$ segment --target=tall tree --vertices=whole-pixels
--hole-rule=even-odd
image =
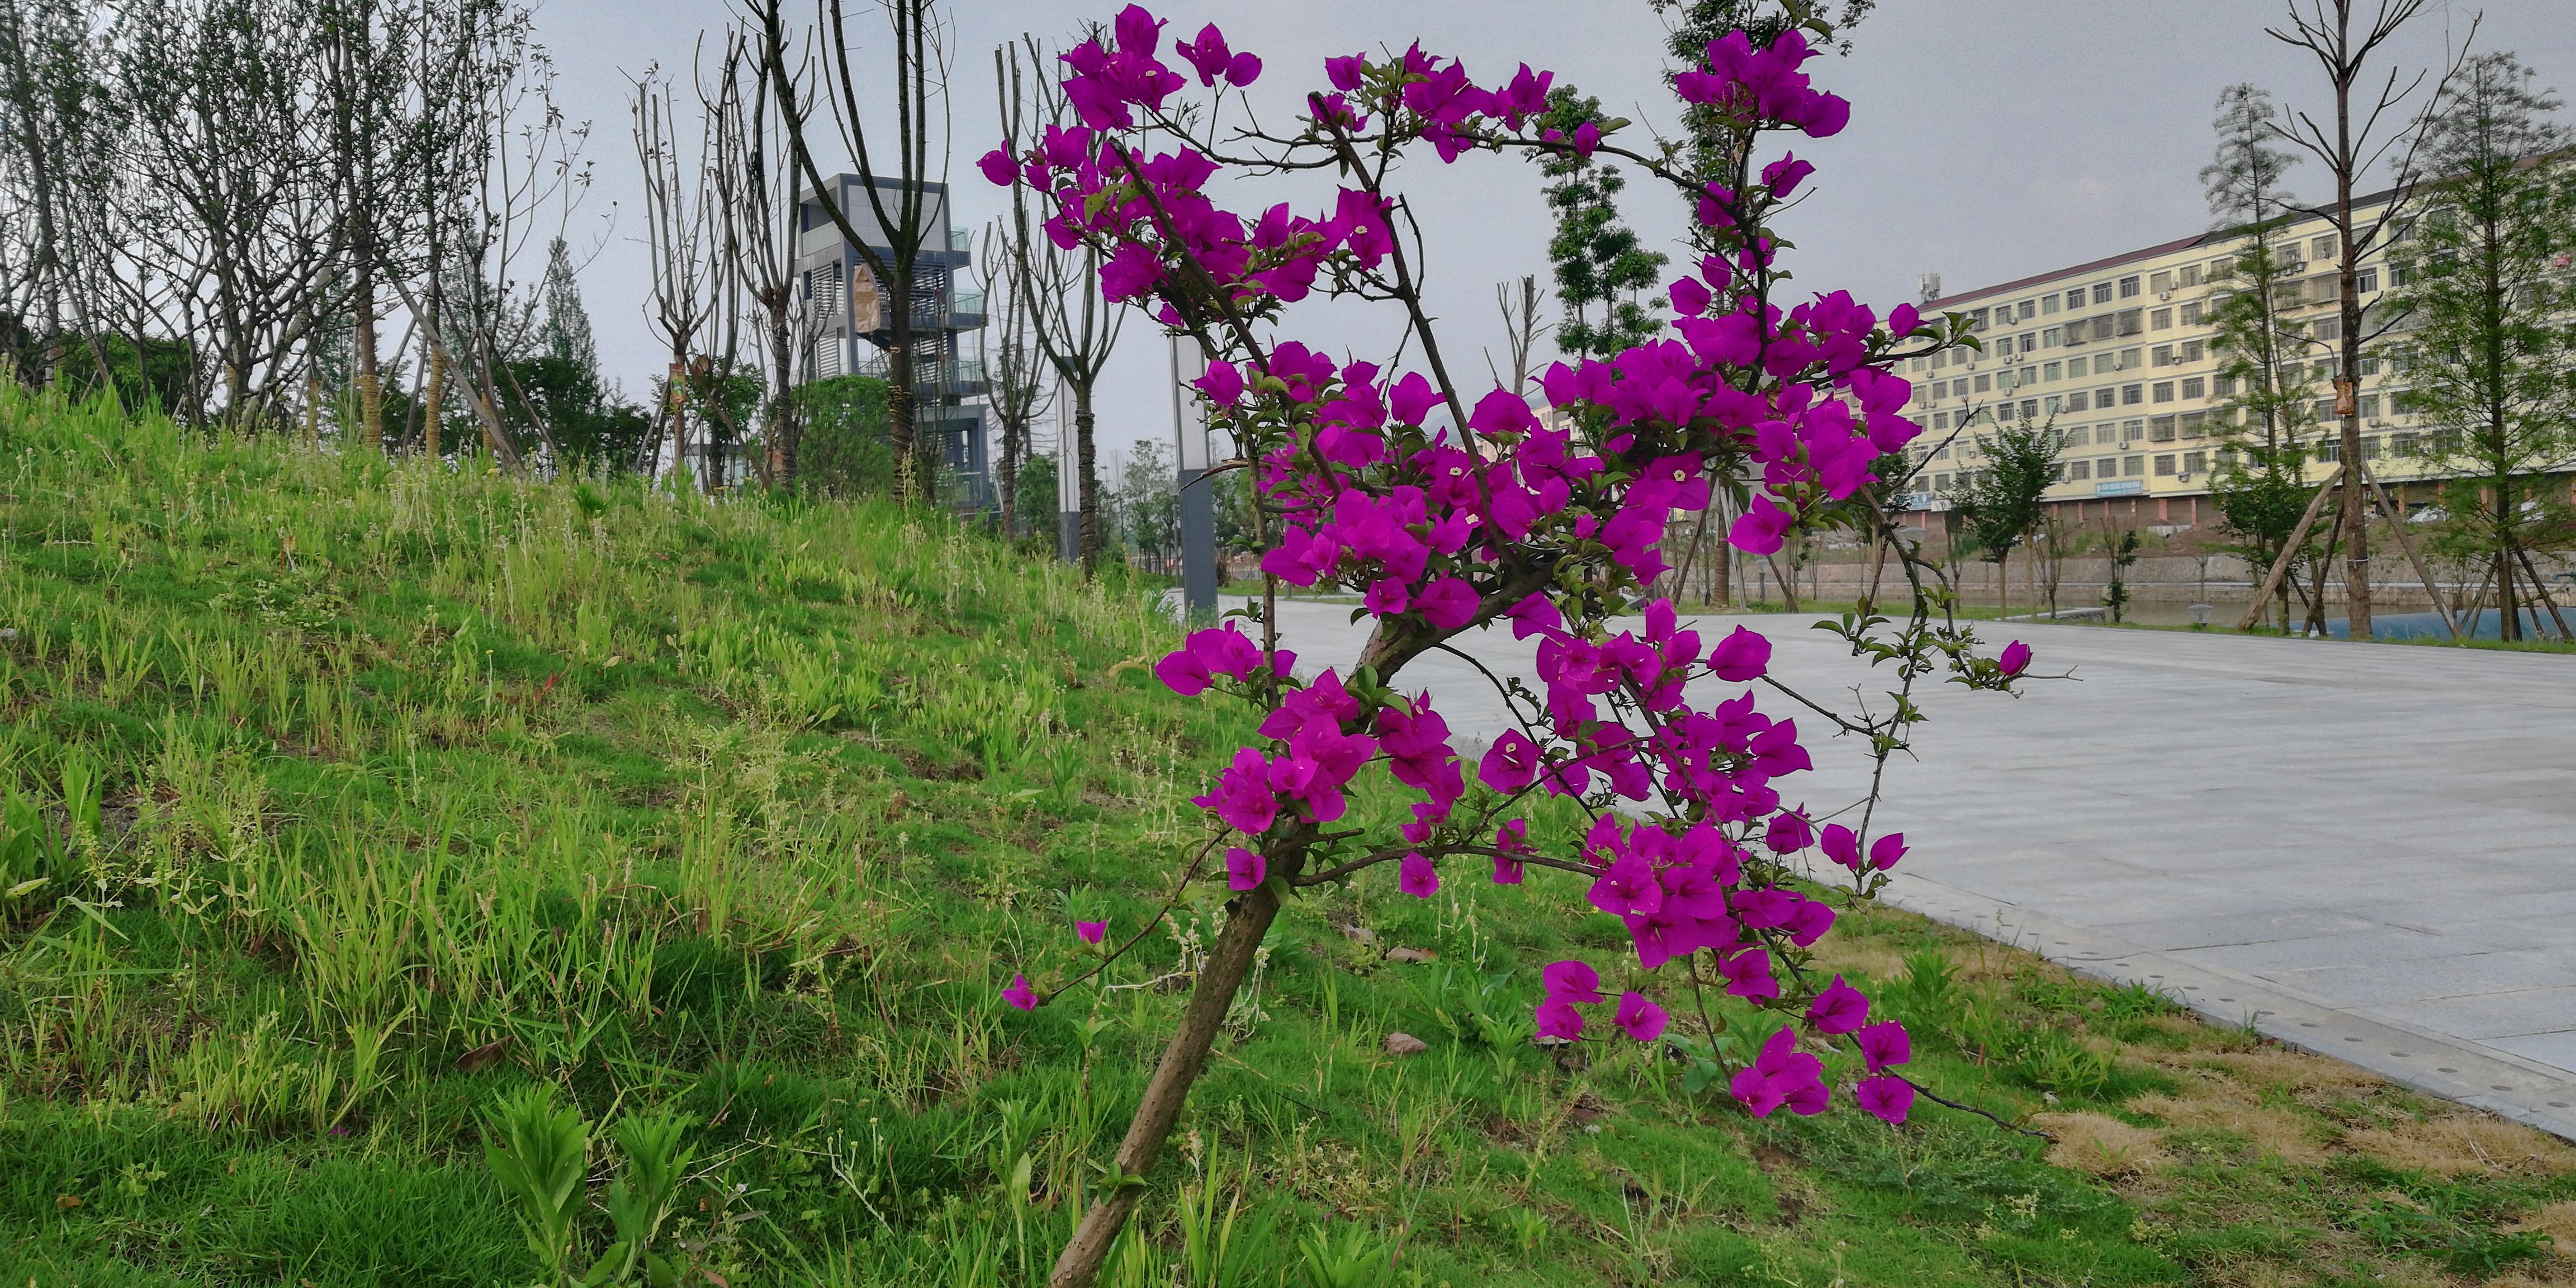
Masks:
[[[1657,285],[1668,256],[1644,247],[1638,235],[1623,222],[1616,202],[1626,183],[1617,167],[1571,152],[1539,154],[1541,173],[1550,181],[1543,192],[1557,225],[1547,248],[1564,317],[1557,330],[1557,347],[1567,354],[1605,359],[1648,338],[1662,326],[1643,296]],[[1606,133],[1624,123],[1604,116],[1598,97],[1582,96],[1570,86],[1557,86],[1549,91],[1547,123],[1570,138],[1586,127]]]
[[[2369,0],[2370,13],[2363,15],[2365,0],[2288,0],[2288,22],[2266,34],[2313,57],[2324,76],[2333,102],[2330,123],[2307,111],[2268,123],[2274,135],[2317,158],[2333,181],[2332,199],[2305,208],[2332,225],[2338,319],[2335,340],[2335,410],[2340,421],[2337,526],[2330,543],[2341,545],[2351,639],[2373,638],[2369,508],[2363,503],[2361,423],[2357,393],[2366,341],[2386,332],[2392,315],[2378,314],[2368,335],[2358,288],[2361,259],[2383,249],[2385,235],[2411,205],[2406,196],[2418,173],[2414,155],[2425,135],[2389,119],[2431,74],[2423,71],[2405,80],[2391,67],[2374,90],[2368,85],[2384,47],[2430,0]],[[2355,205],[2360,187],[2384,161],[2393,172],[2392,197],[2366,216]]]
[[[786,0],[750,0],[752,14],[761,27],[763,56],[794,161],[816,203],[882,287],[888,418],[908,463],[905,486],[912,497],[926,502],[937,497],[937,443],[920,425],[921,374],[940,372],[955,355],[945,351],[945,331],[932,329],[927,344],[918,325],[939,302],[923,299],[922,254],[949,249],[933,243],[948,226],[944,199],[934,200],[931,185],[944,185],[947,171],[947,28],[933,0],[884,0],[892,54],[888,76],[870,77],[855,69],[843,0],[821,0],[819,81],[809,98],[804,79],[789,69]],[[816,163],[815,98],[823,102],[837,144],[852,157],[863,201],[847,202]],[[892,100],[893,122],[889,133],[880,116],[861,107],[862,86],[882,86]],[[893,149],[871,148],[871,121],[876,121],[876,143]]]
[[[2213,273],[2206,303],[2219,365],[2217,381],[2226,426],[2211,492],[2234,551],[2261,569],[2283,568],[2283,576],[2271,579],[2283,629],[2289,629],[2289,600],[2302,554],[2287,547],[2302,525],[2311,490],[2304,481],[2308,450],[2299,435],[2314,425],[2310,351],[2317,343],[2306,326],[2287,317],[2297,285],[2292,267],[2299,255],[2284,240],[2296,200],[2283,182],[2300,158],[2277,147],[2277,110],[2267,90],[2243,82],[2222,90],[2213,127],[2217,137],[2216,156],[2199,174],[2219,231],[2236,234],[2225,270]]]
[[[1074,554],[1088,571],[1095,569],[1108,535],[1097,456],[1094,392],[1128,314],[1126,304],[1106,302],[1096,285],[1103,262],[1099,250],[1087,240],[1061,247],[1042,227],[1051,216],[1044,193],[1031,190],[1024,169],[1011,169],[1011,210],[1005,233],[1011,269],[1038,350],[1061,383],[1071,402],[1073,443],[1058,443],[1059,456],[1072,447],[1078,517]],[[1037,40],[1025,35],[1017,45],[996,48],[995,61],[1004,137],[1000,164],[1009,165],[1049,132],[1073,128],[1080,123]]]
[[[2510,52],[2472,57],[2444,89],[2423,122],[2427,208],[2390,252],[2391,271],[2402,280],[2394,307],[2408,320],[2395,345],[2409,381],[2408,405],[2428,434],[2417,440],[2420,455],[2454,475],[2441,487],[2448,542],[2486,563],[2497,594],[2504,640],[2521,638],[2520,607],[2545,593],[2529,554],[2569,540],[2571,517],[2563,475],[2576,451],[2576,331],[2564,321],[2576,295],[2564,265],[2576,250],[2576,187],[2564,152],[2576,138],[2548,117],[2562,106]]]
[[[704,456],[703,447],[692,443],[691,368],[701,332],[719,306],[721,264],[709,242],[716,232],[708,180],[712,170],[702,134],[700,154],[692,155],[679,133],[670,84],[655,68],[633,82],[633,134],[644,175],[645,238],[650,256],[651,293],[647,321],[669,355],[668,373],[662,388],[663,412],[669,426],[673,470],[708,471],[691,456]],[[699,485],[712,488],[713,481],[700,478]]]

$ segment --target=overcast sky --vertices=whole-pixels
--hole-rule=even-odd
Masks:
[[[2222,86],[2253,80],[2290,108],[2331,110],[2314,62],[2262,34],[2284,11],[2273,0],[2154,0],[2148,3],[2069,3],[2065,0],[1886,0],[1853,32],[1854,52],[1809,63],[1818,84],[1852,100],[1852,123],[1840,137],[1796,148],[1821,167],[1806,201],[1784,219],[1797,281],[1808,291],[1847,289],[1882,310],[1915,297],[1919,274],[1938,272],[1947,295],[2172,239],[2209,222],[2196,175],[2211,153],[2210,116]],[[1421,41],[1430,52],[1462,58],[1479,83],[1499,84],[1524,60],[1599,96],[1613,112],[1656,123],[1673,116],[1660,80],[1664,26],[1643,0],[1200,0],[1151,7],[1184,34],[1211,20],[1267,63],[1255,104],[1275,114],[1320,78],[1323,57]],[[590,120],[597,182],[573,226],[599,245],[582,282],[605,368],[636,394],[664,362],[642,321],[646,284],[626,102],[630,77],[654,62],[685,69],[699,33],[725,23],[722,0],[546,0],[537,27],[564,73],[558,92],[570,117]],[[1451,365],[1482,373],[1482,348],[1501,349],[1493,285],[1532,272],[1546,282],[1548,222],[1534,166],[1481,153],[1446,168],[1427,154],[1402,180],[1432,238],[1427,284]],[[1116,4],[972,0],[954,6],[953,175],[961,222],[998,214],[998,194],[971,167],[996,138],[991,50],[1026,31],[1056,42]],[[2433,1],[2386,61],[2407,71],[2441,63],[2483,12],[2476,48],[2514,50],[2552,86],[2576,86],[2576,3],[2566,0]],[[1146,326],[1130,326],[1101,395],[1104,441],[1171,436],[1165,340]],[[1337,306],[1300,307],[1282,333],[1376,357],[1395,333],[1382,317]],[[1684,225],[1682,207],[1652,187],[1632,184],[1626,212],[1650,243],[1670,250]],[[881,23],[853,20],[852,29],[881,44],[853,55],[861,69],[885,64]],[[2325,173],[2312,161],[2292,170],[2291,187],[2305,197],[2327,190]],[[1220,202],[1252,210],[1289,197],[1245,190]]]

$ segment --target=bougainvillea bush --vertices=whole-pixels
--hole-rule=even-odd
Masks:
[[[1912,616],[1843,620],[1856,665],[1893,668],[1892,708],[1840,712],[1769,679],[1770,641],[1746,629],[1703,639],[1658,592],[1667,537],[1724,493],[1734,498],[1733,544],[1766,555],[1803,527],[1841,525],[1892,538],[1881,502],[1916,434],[1898,361],[1969,340],[1961,323],[1898,306],[1886,318],[1842,292],[1789,299],[1768,220],[1814,169],[1765,135],[1828,137],[1845,126],[1849,104],[1810,83],[1806,34],[1793,27],[1757,49],[1741,32],[1715,42],[1672,89],[1723,130],[1733,174],[1692,188],[1665,151],[1625,150],[1589,121],[1567,134],[1546,110],[1552,75],[1529,68],[1480,84],[1461,63],[1422,51],[1332,58],[1287,132],[1257,125],[1238,94],[1264,71],[1213,27],[1167,42],[1163,21],[1134,5],[1063,59],[1065,117],[982,158],[987,178],[1045,196],[1043,236],[1103,253],[1099,290],[1145,308],[1204,354],[1198,396],[1254,476],[1264,589],[1260,606],[1191,636],[1156,672],[1182,699],[1245,701],[1259,710],[1259,740],[1214,770],[1202,796],[1210,834],[1179,882],[1222,882],[1236,895],[1104,1188],[1062,1257],[1054,1282],[1088,1283],[1124,1221],[1282,899],[1386,867],[1402,893],[1429,898],[1445,881],[1565,881],[1567,894],[1624,921],[1640,968],[1672,973],[1693,1004],[1678,1018],[1634,990],[1611,996],[1593,962],[1546,962],[1534,1023],[1542,1042],[1667,1041],[1699,1060],[1745,1112],[1816,1114],[1838,1101],[1896,1124],[1915,1109],[1907,1034],[1850,985],[1804,969],[1836,911],[1791,879],[1815,853],[1848,871],[1851,897],[1873,896],[1906,850],[1902,836],[1870,833],[1872,798],[1825,820],[1785,804],[1780,783],[1812,766],[1803,738],[1821,726],[1861,738],[1883,761],[1919,714],[1907,695],[1926,676],[2007,690],[2029,662],[2019,645],[1990,660],[1939,610],[1940,586],[1908,558]],[[1464,387],[1448,367],[1418,291],[1423,256],[1440,244],[1391,183],[1401,163],[1467,163],[1531,152],[1617,155],[1684,189],[1710,252],[1670,287],[1670,332],[1607,360],[1553,365],[1528,389]],[[1538,690],[1504,686],[1515,727],[1464,751],[1429,694],[1402,687],[1407,662],[1480,629],[1534,642]],[[1275,607],[1281,585],[1360,595],[1374,630],[1354,665],[1301,672],[1278,646]],[[1403,313],[1405,370],[1294,337],[1295,306],[1314,295],[1360,298]],[[1228,210],[1215,199],[1310,170],[1337,177],[1331,208]],[[1711,991],[1795,1018],[1739,1061],[1717,1043]],[[1380,761],[1411,817],[1385,834],[1352,824],[1351,796]],[[1035,961],[1005,996],[1026,1010],[1085,978]],[[1580,802],[1590,826],[1566,835],[1532,827],[1526,806],[1540,794]],[[1847,1090],[1827,1086],[1818,1050],[1841,1043],[1867,1071]]]

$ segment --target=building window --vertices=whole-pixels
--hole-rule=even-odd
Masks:
[[[1952,445],[1944,444],[1933,452],[1931,459],[1936,460],[1946,460],[1951,458],[1952,452]]]
[[[2213,397],[2230,397],[2236,393],[2236,376],[2221,374],[2213,377],[2212,392]]]
[[[1931,428],[1936,431],[1948,429],[1949,413],[1945,412],[1934,412]]]
[[[2206,379],[2201,377],[2189,377],[2181,381],[2181,397],[2187,401],[2196,401],[2206,397]]]
[[[2205,473],[2207,468],[2206,462],[2207,452],[2196,451],[2183,453],[2182,466],[2183,474],[2190,475]]]
[[[2091,476],[2091,461],[2074,461],[2066,465],[2066,478],[2070,481],[2088,480]]]
[[[2036,313],[2036,302],[2032,300],[2023,300],[2017,306],[2018,319],[2025,321],[2032,319]]]
[[[2027,354],[2034,352],[2039,346],[2039,335],[2034,332],[2025,332],[2019,338],[2020,353]]]
[[[2175,475],[2176,457],[2171,454],[2159,454],[2154,457],[2154,472],[2157,477],[2168,477]]]
[[[2052,315],[2059,311],[2060,299],[2054,292],[2040,299],[2040,311],[2042,315]]]
[[[2173,442],[2176,435],[2176,417],[2171,414],[2150,418],[2149,440],[2156,442]]]
[[[2146,459],[2142,454],[2122,457],[2123,474],[2129,476],[2140,476],[2144,474]]]
[[[2159,308],[2152,311],[2150,315],[2150,329],[2159,331],[2172,328],[2173,322],[2173,311],[2169,308]]]
[[[2092,300],[2096,305],[2111,303],[2113,299],[2113,284],[2109,282],[2096,283],[2092,288]]]
[[[2145,399],[2144,388],[2143,384],[2130,384],[2121,387],[2121,405],[2126,406],[2140,405]]]
[[[1951,474],[1935,474],[1933,482],[1935,492],[1948,492],[1951,488]]]
[[[2040,332],[2040,342],[2042,347],[2057,347],[2060,343],[2060,329],[2055,327],[2045,327]]]
[[[2197,326],[2203,324],[2204,314],[2204,304],[2197,302],[2181,305],[2180,321],[2183,326]]]
[[[2358,412],[2363,419],[2376,419],[2380,414],[2380,396],[2376,394],[2361,395],[2358,400]]]
[[[2153,366],[2160,367],[2174,365],[2174,347],[2170,345],[2162,345],[2154,348],[2151,352],[2151,361]]]
[[[2376,292],[2379,288],[2379,269],[2375,266],[2359,268],[2356,274],[2356,293]]]
[[[2333,234],[2313,238],[2310,243],[2310,259],[2321,261],[2330,259],[2335,255],[2336,239]]]
[[[2125,370],[2136,369],[2142,365],[2142,350],[2135,348],[2121,350],[2120,357],[2120,369]]]
[[[2173,274],[2169,271],[2160,271],[2151,275],[2149,281],[2149,289],[2160,295],[2173,289]]]
[[[2381,370],[2381,358],[2375,353],[2365,353],[2360,362],[2360,372],[2365,377],[2379,375]]]
[[[2209,280],[2215,281],[2229,276],[2233,267],[2233,260],[2229,257],[2222,257],[2212,261],[2207,270],[2207,276]]]
[[[2077,391],[2067,395],[2065,407],[2069,412],[2080,412],[2088,409],[2089,395],[2083,391]]]
[[[2143,309],[2127,309],[2116,315],[2119,336],[2127,336],[2139,334],[2143,331]]]
[[[2322,274],[2309,279],[2309,300],[2314,303],[2332,302],[2340,298],[2340,280],[2335,274]]]
[[[2118,288],[2119,298],[2126,299],[2136,297],[2140,292],[2140,280],[2138,276],[2133,275],[2119,279]]]
[[[1974,377],[1974,391],[1979,393],[1990,392],[1992,385],[1991,375],[1986,374],[1979,374]]]
[[[2205,436],[2206,412],[2187,412],[2180,416],[2179,432],[2183,439],[2197,439]]]
[[[2105,479],[2117,477],[2117,458],[2101,458],[2095,462],[2095,471],[2098,476]]]
[[[2381,439],[2376,436],[2366,436],[2361,441],[2362,453],[2364,460],[2372,460],[2379,459],[2381,455]]]
[[[2187,365],[2201,361],[2204,356],[2205,342],[2198,340],[2190,340],[2182,344],[2178,362]]]
[[[2392,450],[2400,454],[2407,454],[2415,450],[2419,442],[2419,434],[2412,432],[2399,432],[2391,435],[2389,441]]]
[[[2019,415],[2022,420],[2027,421],[2036,418],[2039,414],[2039,405],[2037,399],[2025,399],[2019,403]]]
[[[2162,404],[2174,401],[2175,393],[2174,382],[2168,381],[2157,382],[2152,386],[2151,397],[2154,403]]]
[[[2043,381],[2053,382],[2061,378],[2061,364],[2057,362],[2049,362],[2042,365],[2042,377]]]
[[[2063,409],[2063,401],[2058,395],[2048,395],[2042,401],[2045,414],[2053,417]]]
[[[2318,462],[2333,463],[2340,461],[2340,441],[2332,438],[2321,441],[2315,445],[2314,456]]]
[[[2201,281],[2201,270],[2200,265],[2184,265],[2179,271],[2179,286],[2189,288],[2198,286]]]
[[[2143,440],[2145,432],[2143,420],[2129,420],[2121,423],[2121,437],[2124,444]]]

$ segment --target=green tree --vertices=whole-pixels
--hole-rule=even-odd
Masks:
[[[2314,381],[2307,354],[2312,342],[2302,325],[2285,318],[2295,253],[2281,235],[2294,218],[2282,180],[2298,158],[2272,145],[2278,112],[2266,91],[2248,83],[2223,89],[2213,126],[2218,138],[2216,157],[2200,174],[2218,228],[2239,238],[2225,270],[2214,274],[2206,303],[2220,365],[2216,376],[2224,431],[2210,488],[2231,541],[2229,549],[2262,570],[2275,566],[2298,526],[2312,491],[2305,481],[2306,450],[2297,438],[2313,425]],[[2294,572],[2277,583],[2278,615],[2286,631]]]
[[[1650,337],[1662,326],[1641,294],[1656,286],[1668,256],[1644,248],[1637,234],[1622,222],[1616,202],[1626,183],[1617,167],[1565,153],[1542,156],[1546,203],[1558,222],[1547,248],[1565,317],[1557,332],[1558,349],[1571,356],[1607,358]],[[1624,123],[1604,116],[1598,97],[1581,96],[1571,85],[1550,90],[1547,124],[1571,137],[1587,122],[1606,133]]]
[[[809,382],[796,391],[803,428],[798,475],[800,485],[831,495],[892,494],[898,478],[900,447],[888,428],[885,382],[869,376],[842,376]]]
[[[1999,616],[2009,607],[2009,557],[2045,522],[2044,492],[2057,481],[2060,438],[2053,417],[2039,423],[2024,415],[2013,422],[1999,422],[1980,442],[1985,468],[1961,474],[1963,482],[1950,496],[1968,545],[1984,559],[1997,565]]]
[[[2570,382],[2576,334],[2562,319],[2576,297],[2563,265],[2576,246],[2576,188],[2563,152],[2572,143],[2569,130],[2545,118],[2562,106],[2510,52],[2470,58],[2426,115],[2421,153],[2428,173],[2444,176],[2425,193],[2428,208],[2389,257],[2398,286],[2391,305],[2405,319],[2397,348],[2410,384],[2405,403],[2428,433],[2416,441],[2415,454],[2454,475],[2442,486],[2442,547],[2486,565],[2500,612],[2502,639],[2521,639],[2520,609],[2541,591],[2529,551],[2565,547],[2572,527],[2564,483],[2549,479],[2576,455],[2576,382]]]

